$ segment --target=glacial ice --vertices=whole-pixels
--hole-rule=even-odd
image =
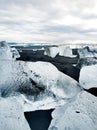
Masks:
[[[97,57],[97,51],[94,51],[94,48],[93,50],[90,46],[90,49],[87,45],[86,47],[80,48],[78,50],[79,57],[82,58],[93,57]]]
[[[27,66],[29,67],[32,72],[31,74],[31,78],[37,83],[37,85],[41,87],[42,86],[47,90],[51,92],[57,97],[57,96],[61,98],[67,98],[67,99],[72,97],[76,95],[80,90],[80,87],[78,83],[73,79],[59,71],[58,70],[55,66],[50,63],[44,62],[27,62]]]
[[[49,56],[53,58],[58,54],[61,56],[74,57],[74,55],[72,53],[72,49],[68,46],[60,46],[56,47],[51,47],[46,49],[44,53],[44,54]]]
[[[20,57],[20,55],[16,48],[11,48],[12,53],[13,55],[12,54],[13,59],[17,60],[15,59]]]
[[[11,48],[9,46],[5,41],[1,41],[3,42],[0,42],[0,60],[11,60],[12,58]]]
[[[76,96],[79,91],[81,91],[81,89],[79,85],[75,80],[64,74],[58,71],[57,68],[50,63],[44,62],[29,62],[13,61],[11,72],[10,69],[3,71],[3,69],[1,69],[1,74],[4,75],[3,78],[0,79],[0,88],[1,96],[4,97],[12,96],[16,96],[17,99],[24,108],[24,112],[25,111],[40,109],[47,109],[54,108],[57,106],[65,104],[67,102]]]
[[[97,130],[97,113],[96,109],[97,105],[97,98],[90,94],[84,91],[81,87],[88,89],[90,86],[94,87],[97,83],[96,79],[97,75],[96,69],[97,65],[88,66],[81,69],[80,78],[80,85],[73,79],[59,71],[58,70],[55,66],[50,63],[46,62],[30,62],[16,61],[15,59],[19,56],[17,51],[12,50],[7,44],[6,42],[0,42],[0,129],[3,130],[30,130],[29,126],[24,116],[24,112],[28,111],[32,111],[42,109],[46,109],[55,108],[55,110],[52,115],[53,119],[49,128],[49,130]],[[63,50],[60,54],[64,54]]]
[[[97,87],[97,65],[93,65],[89,66],[86,66],[81,69],[80,73],[79,82],[83,88],[87,89],[95,87]]]
[[[81,68],[86,66],[97,65],[97,58],[91,57],[87,57],[85,58],[79,59],[77,63],[77,67],[81,69]]]
[[[89,46],[90,51],[97,53],[97,46]]]
[[[60,103],[62,101],[67,101],[71,99],[76,96],[76,94],[80,91],[80,87],[78,83],[74,80],[68,76],[59,71],[58,70],[55,66],[50,63],[44,62],[30,62],[16,61],[11,59],[9,60],[0,60],[0,77],[1,75],[0,82],[0,92],[2,97],[6,97],[14,95],[24,94],[24,96],[23,100],[24,100],[26,96],[28,102],[30,102],[31,106],[32,106],[31,102],[39,101],[41,105],[40,104],[40,109],[43,104],[41,104],[42,102],[40,101],[44,101],[45,102],[45,100],[51,104],[53,104],[49,101],[52,100],[56,104],[52,106],[55,107],[58,102]],[[4,53],[6,53],[5,50]],[[12,53],[11,50],[10,53]],[[50,106],[49,104],[50,108],[52,105]],[[26,103],[28,104],[30,103]]]
[[[66,104],[63,106],[56,108],[52,114],[53,120],[52,120],[48,130],[97,130],[97,97],[94,96],[84,91],[80,92],[77,96],[76,100],[67,104]]]
[[[0,98],[0,130],[31,130],[24,116],[23,108],[22,108],[21,104],[18,103],[17,100],[16,101],[14,97],[9,97],[11,98]]]

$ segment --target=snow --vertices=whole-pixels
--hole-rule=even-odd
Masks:
[[[69,103],[64,105],[65,106],[63,106],[56,108],[52,114],[53,120],[51,122],[50,126],[48,130],[97,130],[97,97],[94,96],[84,91],[83,91],[79,93],[75,101]]]
[[[80,73],[79,82],[83,88],[87,89],[95,87],[97,87],[97,65],[93,65],[89,66],[86,66],[81,69]]]
[[[57,47],[51,47],[45,50],[44,54],[49,56],[53,58],[58,54],[61,56],[74,57],[74,55],[72,53],[72,49],[68,46],[59,46]]]
[[[0,130],[31,130],[24,116],[23,108],[22,107],[14,98],[14,97],[10,98],[0,98]]]

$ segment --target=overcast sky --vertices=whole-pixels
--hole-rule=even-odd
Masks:
[[[20,42],[41,42],[56,43],[77,42],[96,42],[97,40],[97,0],[0,0],[0,41],[2,40]]]

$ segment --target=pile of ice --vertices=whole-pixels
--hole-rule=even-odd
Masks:
[[[80,58],[94,57],[97,57],[97,49],[93,49],[95,48],[93,47],[94,48],[90,47],[87,46],[79,49],[78,48],[78,53]]]
[[[96,65],[84,67],[81,69],[80,78],[79,80],[81,85],[78,83],[73,79],[59,71],[58,70],[55,66],[50,63],[44,62],[26,62],[13,60],[19,56],[17,51],[15,50],[10,49],[6,42],[1,42],[0,45],[0,129],[3,130],[30,130],[29,126],[24,117],[24,112],[27,111],[32,111],[41,109],[45,109],[56,108],[54,112],[53,113],[53,119],[49,128],[49,130],[65,130],[63,129],[70,130],[96,130],[97,128],[97,113],[96,109],[97,105],[97,98],[88,93],[84,91],[81,87],[85,88],[96,87],[97,81],[97,74],[96,69],[97,71],[97,67]],[[63,53],[60,54],[64,54],[64,51],[59,51]]]
[[[24,93],[28,95],[34,95],[34,93],[39,94],[41,91],[45,93],[45,91],[49,93],[52,93],[56,97],[67,98],[67,99],[72,97],[73,95],[74,97],[79,90],[79,88],[80,88],[77,82],[68,76],[59,71],[58,70],[57,68],[50,63],[42,62],[31,62],[15,61],[10,58],[11,59],[1,60],[0,65],[0,91],[2,96],[7,96],[15,92],[20,92]],[[3,53],[7,56],[5,57],[10,57],[8,56],[13,54],[12,53],[10,49],[8,47],[8,54],[7,51],[1,52]],[[0,49],[5,49],[7,44],[4,43],[3,47],[1,48]],[[71,87],[72,85],[72,89]]]
[[[46,49],[44,53],[44,54],[49,56],[53,58],[57,56],[56,55],[60,54],[59,55],[61,56],[74,57],[73,53],[72,55],[72,49],[68,46],[59,46],[57,47],[51,47]]]
[[[53,119],[48,130],[97,130],[97,97],[94,96],[86,92],[82,91],[83,92],[79,93],[75,101],[69,103],[61,107],[55,109],[55,110],[52,114]]]
[[[18,95],[22,93],[22,94],[26,95],[26,99],[27,98],[32,102],[41,100],[45,100],[46,98],[47,97],[51,99],[55,102],[57,103],[57,102],[62,100],[67,101],[71,99],[76,96],[76,95],[80,90],[81,89],[79,84],[74,80],[68,76],[59,71],[58,70],[55,66],[50,63],[44,62],[28,62],[18,61],[12,60],[10,57],[10,60],[0,60],[0,77],[1,75],[0,82],[0,92],[2,97],[7,97],[11,95]],[[8,54],[4,51],[1,52],[4,53],[7,55],[9,54],[12,53],[10,50]],[[7,43],[6,42],[6,46],[4,42],[4,44],[3,48],[6,48]]]

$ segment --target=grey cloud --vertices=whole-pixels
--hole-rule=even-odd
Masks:
[[[78,12],[80,11],[70,11],[70,13],[72,16],[82,18],[80,19],[85,19],[89,20],[93,19],[97,19],[97,14],[91,14],[83,13],[82,11]]]
[[[82,20],[87,19],[85,20],[93,19],[97,19],[97,16],[94,14],[85,14],[83,10],[86,8],[84,7],[89,7],[90,9],[95,6],[95,0],[71,0],[0,0],[0,26],[5,28],[1,30],[0,31],[1,34],[3,31],[4,37],[9,37],[5,35],[7,35],[9,33],[11,39],[11,35],[9,32],[13,32],[14,34],[18,32],[24,35],[29,35],[28,39],[29,41],[29,37],[33,36],[33,34],[38,41],[42,39],[43,39],[43,37],[51,38],[50,41],[52,40],[57,41],[61,40],[61,35],[62,35],[66,34],[69,36],[66,38],[65,36],[65,39],[70,39],[69,38],[72,40],[77,38],[75,36],[71,38],[70,34],[71,36],[74,32],[75,33],[79,35],[84,35],[84,37],[88,35],[88,33],[93,32],[97,32],[97,30],[93,28],[94,29],[84,29],[75,25],[68,25],[68,26],[64,24],[62,26],[61,21],[62,17],[67,16],[78,17]],[[60,24],[54,23],[52,23],[52,20],[57,20],[61,23]],[[63,35],[62,39],[62,41],[64,37]],[[4,34],[7,30],[7,34],[6,33]],[[30,8],[31,10],[31,11],[29,10]],[[59,33],[61,34],[60,36]],[[1,36],[0,37],[2,40]]]
[[[81,34],[79,33],[84,34],[92,32],[97,32],[97,29],[82,29],[79,27],[80,28],[72,26],[67,26],[57,25],[55,26],[47,26],[43,29],[39,31],[47,33],[48,31],[50,33],[51,32],[64,33],[69,33],[67,34],[72,33],[77,33]]]

